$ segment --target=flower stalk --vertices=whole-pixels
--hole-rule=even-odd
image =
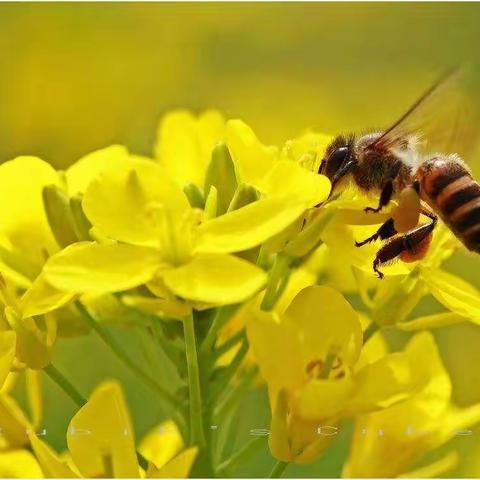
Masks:
[[[51,380],[61,388],[64,392],[78,407],[82,407],[87,401],[80,393],[56,367],[51,363],[45,367],[44,371]]]

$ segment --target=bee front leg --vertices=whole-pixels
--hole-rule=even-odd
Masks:
[[[373,235],[362,241],[358,242],[356,240],[355,245],[356,247],[360,247],[371,242],[375,241],[380,238],[381,240],[385,240],[397,234],[397,232],[394,227],[394,219],[390,218],[383,224],[381,226]]]
[[[423,241],[426,241],[433,231],[437,222],[437,218],[433,216],[433,217],[429,223],[422,225],[410,231],[403,235],[395,237],[386,243],[377,253],[373,263],[373,270],[381,280],[384,276],[383,273],[377,268],[381,265],[387,263],[393,260],[403,254],[415,255],[418,251]]]
[[[381,193],[378,206],[377,208],[367,207],[363,210],[366,212],[378,213],[386,206],[387,206],[391,199],[393,194],[393,181],[389,180],[384,186]]]

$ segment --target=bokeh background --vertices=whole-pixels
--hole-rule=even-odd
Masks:
[[[101,4],[3,3],[0,7],[0,161],[22,154],[36,154],[61,169],[89,151],[114,143],[125,144],[137,153],[150,154],[159,117],[170,108],[184,107],[193,109],[218,108],[229,117],[240,117],[252,126],[264,143],[280,142],[311,126],[329,133],[387,125],[445,68],[460,63],[469,63],[480,93],[480,4],[468,3],[331,3],[230,3],[105,3]],[[93,334],[57,343],[54,361],[85,394],[102,378],[115,376],[123,381],[138,436],[164,418],[151,392],[123,369]],[[437,330],[436,335],[454,383],[456,402],[463,406],[480,400],[480,326],[461,325]],[[67,397],[46,379],[46,425],[49,441],[58,449],[64,448],[66,427],[74,409]],[[287,475],[338,477],[348,445],[349,429],[346,425],[333,448],[309,468],[290,466]],[[268,428],[269,416],[265,394],[261,389],[246,400],[238,419],[238,446],[248,440],[250,428]],[[135,357],[147,364],[162,379],[164,360],[150,349],[140,331],[126,331],[120,328],[114,331]],[[473,458],[480,449],[480,430],[457,440],[463,456],[457,475],[472,475]],[[480,261],[475,257],[457,254],[447,266],[480,287]],[[265,476],[273,462],[265,449],[238,475]],[[419,306],[419,313],[439,307],[428,302]],[[472,102],[480,102],[480,96],[472,96]]]

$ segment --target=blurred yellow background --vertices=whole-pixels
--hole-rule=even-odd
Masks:
[[[123,143],[138,153],[151,154],[158,118],[169,109],[182,107],[194,109],[219,108],[229,117],[240,117],[252,126],[264,143],[282,142],[311,126],[331,134],[337,131],[361,130],[388,125],[447,67],[468,62],[475,78],[480,86],[480,4],[468,3],[287,3],[96,3],[20,3],[0,5],[0,162],[21,154],[36,154],[61,169],[89,151],[114,143]],[[91,336],[63,342],[56,351],[59,365],[82,388],[88,391],[101,379],[110,376],[122,378],[138,432],[142,433],[151,426],[152,416],[158,409],[149,393],[121,368],[95,339]],[[455,387],[454,399],[462,405],[480,401],[480,328],[470,324],[440,329],[436,334]],[[46,402],[47,422],[58,449],[64,445],[64,431],[73,407],[49,383]],[[292,469],[292,474],[338,476],[347,443],[341,439],[338,454],[321,459],[310,470]],[[458,254],[448,265],[479,286],[480,282],[480,260]],[[268,425],[268,412],[255,401],[245,411],[253,428]],[[132,355],[145,356],[141,339],[120,331],[119,336],[133,342]],[[465,447],[465,452],[480,445],[479,433]],[[265,471],[259,461],[248,470],[260,473]],[[86,352],[79,368],[78,352]]]
[[[478,63],[480,8],[475,4],[343,3],[339,4],[221,3],[141,3],[55,4],[27,3],[0,5],[0,159],[5,160],[19,154],[37,154],[59,166],[64,166],[90,150],[116,142],[124,143],[140,153],[150,153],[157,121],[161,114],[174,107],[202,108],[217,107],[231,117],[240,117],[252,125],[264,141],[277,142],[294,135],[312,125],[327,131],[384,126],[397,116],[445,68],[462,62]]]

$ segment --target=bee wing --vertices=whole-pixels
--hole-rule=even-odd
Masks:
[[[404,142],[405,137],[415,136],[418,141],[418,148],[421,153],[456,153],[468,160],[478,147],[480,138],[480,110],[472,100],[473,94],[468,88],[467,78],[464,70],[456,68],[446,72],[426,91],[420,96],[404,114],[369,146],[379,148],[395,148]]]

